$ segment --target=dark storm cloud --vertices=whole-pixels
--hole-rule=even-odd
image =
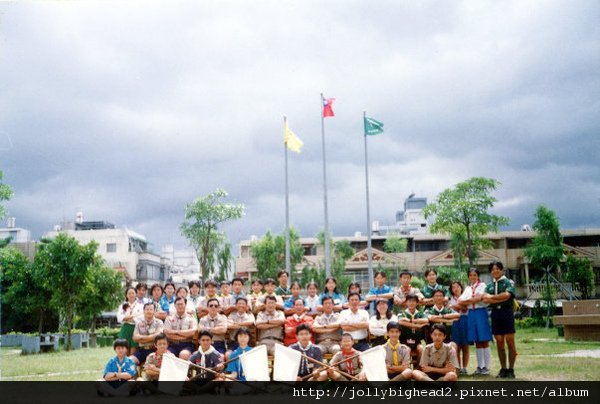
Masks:
[[[181,2],[145,2],[143,8],[134,2],[62,2],[1,4],[3,11],[0,110],[0,132],[10,136],[12,148],[0,143],[0,168],[16,193],[8,207],[20,225],[31,229],[37,237],[81,208],[87,219],[105,219],[146,234],[157,248],[168,241],[183,245],[178,229],[186,203],[221,186],[229,191],[231,201],[246,204],[246,217],[225,227],[234,242],[269,229],[280,231],[284,224],[282,114],[305,144],[303,154],[290,153],[290,211],[292,223],[307,237],[323,227],[319,91],[336,98],[336,118],[326,119],[330,221],[335,236],[366,230],[362,125],[362,110],[385,123],[386,133],[369,139],[372,217],[388,224],[411,192],[433,199],[441,190],[472,176],[491,176],[501,181],[496,212],[512,217],[512,229],[531,222],[534,209],[541,202],[556,210],[565,227],[600,227],[600,171],[596,160],[600,147],[600,50],[599,5],[594,1],[510,2],[278,2],[251,4],[244,2]]]

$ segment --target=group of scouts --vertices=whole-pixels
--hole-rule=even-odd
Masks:
[[[122,327],[114,346],[117,356],[111,359],[106,366],[103,379],[116,388],[128,380],[157,381],[163,355],[174,355],[191,363],[193,369],[203,369],[189,375],[192,381],[204,382],[212,380],[245,380],[241,362],[235,359],[257,345],[265,345],[269,355],[273,355],[275,344],[283,344],[303,353],[297,380],[366,380],[359,353],[377,345],[383,345],[386,353],[386,365],[390,380],[436,380],[453,381],[461,374],[466,374],[469,360],[469,345],[476,345],[477,368],[473,375],[490,375],[490,341],[495,337],[501,368],[497,378],[514,378],[514,365],[516,357],[513,301],[515,294],[513,283],[505,277],[502,262],[493,262],[488,265],[493,282],[484,285],[476,268],[469,271],[469,284],[465,286],[455,280],[448,286],[437,284],[437,272],[432,268],[425,272],[426,285],[420,290],[411,286],[411,273],[402,272],[398,287],[389,287],[384,272],[377,272],[374,278],[375,286],[363,297],[359,283],[351,283],[346,296],[339,292],[335,278],[326,279],[325,288],[320,295],[316,282],[306,285],[307,296],[301,296],[301,287],[296,281],[288,286],[288,274],[282,270],[278,275],[278,282],[272,279],[252,281],[250,293],[244,293],[245,280],[238,278],[218,284],[212,280],[204,282],[204,296],[200,295],[200,282],[189,282],[189,288],[155,284],[150,287],[150,296],[146,296],[148,287],[142,283],[126,290],[126,302],[119,307],[117,318]],[[317,365],[328,355],[332,356],[327,367]],[[487,312],[491,312],[491,329]],[[505,346],[508,345],[508,364]]]

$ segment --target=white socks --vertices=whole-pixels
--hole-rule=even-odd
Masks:
[[[484,367],[488,369],[490,369],[491,363],[491,350],[489,347],[481,349],[483,352],[483,362],[485,366]]]
[[[476,348],[477,366],[478,368],[482,368],[485,367],[484,362],[484,348]]]

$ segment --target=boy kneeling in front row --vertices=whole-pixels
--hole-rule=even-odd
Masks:
[[[298,351],[305,356],[301,360],[297,378],[297,381],[301,381],[310,375],[309,381],[324,381],[328,379],[327,370],[320,370],[315,364],[315,362],[309,361],[306,357],[309,357],[319,362],[323,361],[321,348],[311,343],[312,334],[311,327],[307,324],[298,324],[295,329],[298,340],[299,341],[289,346],[290,348]]]
[[[435,380],[448,381],[457,381],[457,376],[456,369],[459,367],[455,351],[450,345],[443,342],[447,334],[446,327],[442,324],[434,324],[431,328],[431,336],[433,343],[427,345],[424,349],[420,361],[420,370],[414,370],[412,375],[415,380],[420,381],[431,381]]]
[[[115,339],[113,347],[117,355],[109,360],[105,367],[103,378],[95,382],[99,396],[105,394],[110,396],[123,395],[129,395],[131,389],[135,387],[135,383],[129,383],[136,374],[136,366],[132,359],[126,356],[129,350],[129,342],[125,339]]]

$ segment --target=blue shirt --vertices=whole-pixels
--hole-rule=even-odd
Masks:
[[[389,286],[384,284],[381,288],[378,287],[370,288],[367,295],[373,295],[377,296],[379,295],[393,293],[393,289]],[[388,302],[388,306],[390,310],[393,308],[393,299],[389,299]],[[372,303],[373,310],[376,310],[376,302]]]
[[[159,302],[159,304],[161,308],[161,310],[167,313],[169,313],[169,308],[170,304],[174,304],[175,296],[174,294],[171,299],[172,300],[168,300],[165,294],[163,294],[160,299]]]
[[[306,300],[300,296],[298,298],[294,298],[293,296],[289,298],[284,302],[284,308],[286,309],[290,309],[294,308],[294,304],[295,300],[300,299],[302,299],[306,308],[307,305]]]
[[[345,304],[345,298],[342,294],[338,293],[336,293],[330,294],[325,292],[320,295],[319,300],[319,304],[322,305],[322,301],[324,297],[332,297],[334,302],[334,306],[338,306],[343,304],[344,302]]]
[[[229,358],[230,362],[227,365],[226,371],[229,373],[236,372],[237,374],[237,379],[241,381],[246,381],[245,374],[244,376],[242,365],[240,360],[234,360],[242,354],[251,350],[251,347],[247,346],[247,347],[243,349],[239,347],[230,354]]]
[[[118,360],[120,359],[116,356],[109,360],[105,367],[104,373],[104,377],[109,373],[120,373],[124,372],[129,373],[133,378],[136,373],[136,366],[132,359],[126,356],[124,358],[122,362]]]

